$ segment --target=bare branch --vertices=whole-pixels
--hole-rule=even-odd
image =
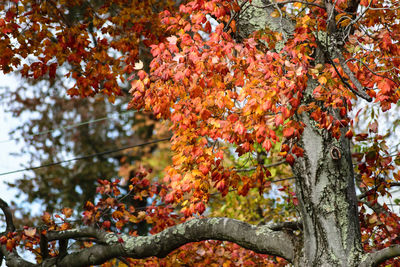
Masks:
[[[61,238],[95,237],[108,245],[99,244],[68,255],[58,261],[58,266],[86,266],[100,264],[113,258],[124,257],[134,258],[138,259],[153,256],[160,257],[164,257],[174,250],[187,243],[208,240],[217,240],[233,242],[243,247],[259,253],[267,254],[281,257],[293,262],[295,255],[295,238],[287,233],[279,231],[273,231],[267,226],[256,226],[232,219],[226,218],[208,218],[204,219],[194,219],[184,223],[167,229],[155,235],[134,237],[123,234],[116,234],[93,228],[89,228],[74,230],[69,230],[58,232],[49,232],[48,236],[48,240],[55,240]]]
[[[366,267],[377,266],[381,263],[387,260],[395,257],[400,256],[400,245],[392,245],[392,246],[367,254],[366,258],[361,262],[360,267]]]
[[[266,165],[261,166],[265,168],[275,167],[286,163],[286,160],[281,160],[283,161],[280,161]],[[236,172],[247,172],[252,171],[257,169],[257,167],[250,167],[252,168],[242,169],[236,169]]]
[[[56,231],[50,231],[47,233],[47,237],[48,241],[52,241],[64,239],[74,239],[85,238],[89,237],[97,239],[101,239],[101,236],[107,233],[102,230],[94,228],[95,227],[84,227],[86,228],[72,229],[74,230]]]
[[[59,255],[58,257],[62,259],[64,257],[67,255],[68,251],[67,252],[68,246],[68,239],[60,239],[59,242]]]

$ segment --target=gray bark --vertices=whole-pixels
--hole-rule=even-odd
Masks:
[[[359,259],[362,251],[355,189],[349,142],[343,133],[341,138],[337,140],[326,131],[317,128],[307,116],[303,114],[302,119],[306,126],[300,142],[304,150],[304,157],[297,159],[293,169],[296,176],[296,194],[300,203],[299,207],[303,225],[304,254],[301,265],[316,266],[355,266]],[[339,152],[341,156],[334,155]]]
[[[157,234],[150,236],[142,236],[136,237],[123,234],[117,234],[104,231],[93,227],[55,232],[49,232],[46,236],[48,241],[87,238],[91,238],[97,244],[89,248],[57,258],[51,258],[44,260],[41,264],[37,265],[24,261],[14,252],[8,252],[4,246],[1,247],[6,259],[7,265],[16,267],[23,266],[58,266],[62,267],[85,266],[100,264],[111,259],[121,257],[128,257],[139,259],[153,256],[160,257],[164,257],[172,251],[187,243],[208,240],[216,240],[231,241],[253,251],[260,253],[278,256],[286,259],[290,262],[295,260],[296,254],[296,239],[291,235],[282,231],[275,231],[270,229],[267,225],[261,226],[256,226],[236,220],[227,218],[208,218],[206,219],[194,219],[184,223],[167,229]]]

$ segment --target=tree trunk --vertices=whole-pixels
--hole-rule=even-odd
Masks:
[[[303,112],[298,119],[305,124],[304,133],[298,143],[304,150],[304,157],[296,159],[293,169],[296,179],[296,192],[299,202],[299,211],[303,224],[303,247],[296,251],[302,251],[294,262],[295,266],[355,266],[359,263],[362,254],[360,229],[358,221],[358,204],[355,192],[353,167],[351,159],[350,142],[344,135],[338,140],[331,135],[327,130],[320,129],[307,113]],[[242,38],[247,36],[256,30],[267,28],[277,31],[281,31],[286,40],[294,30],[293,22],[284,18],[273,18],[271,14],[274,7],[261,9],[249,7],[241,16],[239,22],[240,34]],[[318,83],[310,79],[304,99],[312,99],[312,93]],[[315,63],[325,63],[324,48],[318,47],[316,51]],[[267,2],[263,0],[252,0],[253,6],[265,6]],[[337,113],[336,119],[341,119]]]
[[[299,211],[303,224],[303,256],[296,265],[301,266],[356,266],[362,254],[360,231],[358,220],[358,212],[354,181],[354,177],[349,140],[344,136],[344,132],[339,140],[331,136],[330,132],[318,128],[308,115],[303,113],[301,119],[305,124],[304,132],[299,143],[304,150],[304,157],[297,159],[293,167],[296,178],[296,192],[299,202]]]

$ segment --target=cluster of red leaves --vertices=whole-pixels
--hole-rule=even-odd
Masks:
[[[202,202],[207,202],[209,189],[213,186],[225,195],[230,187],[236,188],[243,194],[256,185],[254,177],[241,176],[232,169],[222,165],[224,147],[216,145],[219,139],[234,145],[239,156],[255,150],[254,146],[259,143],[268,153],[275,142],[281,141],[276,132],[283,128],[284,138],[298,138],[302,131],[302,125],[291,118],[299,106],[307,80],[306,75],[310,59],[307,48],[301,41],[311,37],[306,33],[284,48],[285,54],[257,49],[257,40],[266,40],[271,46],[282,37],[278,34],[266,35],[258,34],[237,44],[224,30],[224,23],[219,24],[211,33],[206,14],[211,14],[221,21],[228,21],[224,11],[224,2],[189,2],[181,7],[179,16],[164,11],[161,15],[161,20],[168,31],[178,31],[165,41],[153,46],[151,51],[154,58],[150,65],[152,73],[139,72],[139,79],[133,81],[131,90],[133,97],[129,106],[136,109],[145,108],[154,112],[159,118],[170,119],[172,124],[170,129],[174,134],[171,145],[174,151],[173,166],[167,169],[164,181],[171,184],[172,190],[166,197],[167,202],[180,201],[186,192],[192,192],[191,205],[182,211],[187,215],[205,210]],[[292,147],[282,147],[283,155],[290,164],[294,162],[293,155],[302,156],[302,148]],[[264,176],[269,176],[266,169]],[[186,17],[190,12],[191,18]]]
[[[70,96],[80,95],[84,97],[99,93],[109,96],[109,100],[113,102],[115,95],[120,95],[120,82],[125,81],[125,75],[133,72],[135,63],[139,58],[140,49],[162,38],[164,33],[158,29],[159,22],[156,15],[159,10],[168,9],[173,6],[173,2],[148,0],[144,1],[127,1],[123,0],[103,1],[99,2],[78,0],[70,1],[41,1],[23,0],[12,3],[0,3],[0,9],[6,14],[5,19],[0,19],[0,69],[5,73],[18,69],[22,63],[21,74],[26,77],[32,77],[36,79],[48,74],[50,78],[54,78],[59,67],[68,66],[69,71],[65,76],[75,79],[75,85],[67,91]]]
[[[160,197],[164,196],[166,191],[166,187],[157,183],[150,184],[149,180],[144,177],[148,174],[143,171],[129,181],[129,191],[122,195],[119,188],[120,182],[118,179],[113,182],[106,180],[99,180],[100,185],[97,191],[102,196],[96,204],[89,202],[86,203],[83,218],[84,223],[91,225],[95,224],[105,229],[116,229],[121,230],[129,223],[136,224],[145,221],[152,226],[151,233],[156,233],[176,223],[176,216],[172,214],[172,207],[162,204],[158,204]],[[141,200],[144,198],[149,198],[153,200],[151,204],[141,207],[136,207],[133,205],[127,205],[122,201],[126,198],[131,198],[134,200]],[[131,234],[136,235],[136,232],[131,232]]]
[[[280,258],[272,259],[268,256],[255,253],[244,249],[234,243],[217,241],[206,241],[202,242],[190,243],[171,253],[165,259],[150,258],[143,260],[133,260],[129,262],[135,266],[175,266],[179,265],[196,266],[221,266],[225,267],[238,266],[266,266],[270,267],[281,266],[286,266],[287,262]]]
[[[225,194],[229,187],[240,190],[240,185],[255,187],[254,177],[240,176],[233,170],[221,165],[224,147],[215,146],[221,140],[234,145],[239,156],[254,151],[255,144],[260,144],[268,153],[273,144],[280,141],[276,133],[283,128],[283,136],[288,139],[300,137],[304,126],[293,117],[307,111],[319,127],[329,130],[334,137],[340,138],[342,128],[349,125],[348,113],[351,109],[354,95],[341,80],[346,76],[337,59],[333,59],[334,64],[314,65],[311,54],[317,43],[313,33],[326,30],[326,10],[309,5],[309,12],[302,12],[302,18],[298,19],[293,37],[287,41],[281,51],[274,51],[277,42],[282,40],[282,35],[272,32],[259,32],[237,44],[230,34],[236,30],[231,26],[227,33],[224,23],[217,24],[212,32],[208,14],[220,22],[229,22],[226,8],[230,5],[235,6],[235,1],[194,1],[180,7],[180,14],[172,14],[167,11],[161,13],[161,18],[166,30],[176,33],[164,41],[151,46],[153,58],[150,73],[140,72],[139,79],[132,82],[130,107],[137,109],[145,108],[152,111],[160,118],[172,120],[171,130],[174,134],[172,144],[175,155],[172,167],[168,169],[165,181],[171,183],[172,191],[167,197],[167,202],[180,201],[186,192],[192,192],[191,206],[185,211],[188,215],[205,208],[199,203],[208,201],[207,193],[212,186]],[[400,50],[392,44],[399,31],[397,23],[390,31],[380,32],[377,37],[381,36],[383,40],[375,40],[378,46],[375,52],[360,49],[356,44],[368,45],[366,35],[356,31],[346,44],[348,64],[364,87],[374,89],[367,92],[386,109],[399,100],[399,91],[396,85],[399,77],[394,61],[398,60]],[[302,149],[296,146],[282,145],[282,154],[291,165],[297,156],[302,156]],[[301,104],[310,77],[319,83],[312,93],[313,100]],[[383,75],[374,72],[384,72],[373,60],[382,50],[389,60],[379,65],[391,68]],[[337,4],[338,15],[336,19],[339,23],[346,6],[345,0]],[[363,20],[380,20],[371,13],[366,14]],[[331,109],[337,110],[343,119],[335,119]],[[386,20],[393,19],[397,11],[390,11]],[[269,50],[260,49],[260,43],[268,43]],[[376,1],[376,7],[382,7],[383,2]],[[348,131],[345,136],[352,137],[352,131]],[[361,22],[353,27],[358,28]],[[370,21],[366,25],[372,26]]]
[[[365,142],[369,145],[363,145],[361,151],[353,154],[354,159],[358,162],[357,168],[360,175],[359,181],[359,188],[365,193],[360,203],[360,222],[363,244],[365,251],[371,251],[384,248],[396,244],[400,244],[399,234],[400,232],[400,217],[391,210],[386,203],[377,202],[379,198],[391,198],[390,189],[393,184],[398,184],[400,180],[400,174],[399,170],[400,162],[400,153],[391,154],[386,143],[386,136],[378,134],[378,130],[379,126],[378,121],[374,120],[368,125],[368,133],[358,134],[354,137],[357,142]],[[389,260],[384,264],[393,264],[397,260]],[[365,207],[373,208],[373,212]],[[369,204],[365,205],[365,199]]]
[[[20,245],[23,246],[27,250],[31,252],[36,256],[36,260],[41,261],[42,254],[39,245],[41,239],[45,236],[48,231],[60,231],[67,230],[71,228],[71,224],[69,221],[73,214],[73,210],[69,208],[64,208],[61,210],[61,214],[56,214],[53,216],[46,212],[42,215],[43,226],[36,228],[25,226],[21,229],[14,232],[10,232],[0,237],[0,242],[2,245],[6,244],[6,248],[11,251]],[[54,257],[58,255],[58,251],[57,247],[56,242],[50,242],[48,247],[49,251],[48,252],[51,257]]]
[[[136,208],[132,206],[127,207],[122,203],[122,199],[126,197],[137,199],[147,196],[151,198],[159,196],[164,194],[166,188],[156,183],[152,184],[144,177],[148,174],[143,172],[131,179],[129,185],[130,191],[121,197],[119,186],[121,182],[117,180],[113,182],[103,180],[99,182],[98,193],[108,197],[99,199],[96,204],[87,203],[85,207],[84,218],[85,223],[98,226],[106,230],[111,230],[124,231],[129,223],[138,223],[145,220],[151,227],[150,233],[154,234],[188,219],[174,214],[171,206],[162,202],[154,200],[152,204],[146,207],[142,207]],[[169,254],[166,258],[160,259],[153,257],[141,260],[127,259],[132,265],[139,266],[172,266],[177,263],[200,266],[204,266],[210,264],[217,264],[223,266],[236,266],[240,265],[253,266],[282,266],[286,264],[284,260],[254,253],[244,249],[234,243],[215,241],[206,241],[204,242],[190,243]],[[104,220],[107,214],[111,214],[112,220]],[[136,232],[130,231],[130,235],[136,235]]]

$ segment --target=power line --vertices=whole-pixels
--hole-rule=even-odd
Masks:
[[[94,123],[106,120],[111,119],[111,117],[107,116],[96,119],[87,121],[69,125],[62,127],[53,129],[29,135],[29,137],[34,137],[40,135],[48,134],[54,132],[58,130],[63,131],[63,130],[67,130],[78,127],[88,124]],[[22,139],[20,138],[10,138],[12,139],[2,140],[1,139],[0,144],[3,143],[11,142],[12,141]],[[137,112],[133,110],[129,110],[118,114],[119,115],[125,115],[132,112],[134,113]]]
[[[111,150],[109,150],[93,154],[83,156],[70,159],[52,163],[42,165],[34,167],[27,168],[1,173],[0,172],[0,176],[26,171],[38,169],[52,166],[73,161],[81,160],[97,156],[99,156],[116,152],[124,150],[131,148],[144,146],[157,143],[160,142],[170,140],[171,137],[167,137],[169,138],[165,138],[151,141],[139,144],[127,146]]]

